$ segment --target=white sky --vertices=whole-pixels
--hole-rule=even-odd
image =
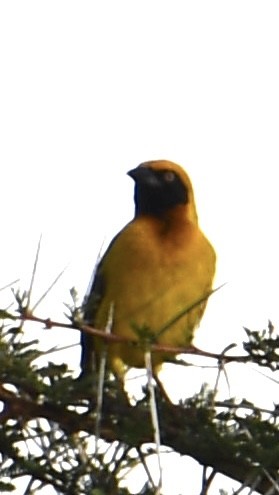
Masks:
[[[278,287],[279,272],[278,253],[279,74],[279,1],[238,0],[190,1],[48,1],[0,2],[0,107],[1,227],[0,286],[20,277],[22,288],[27,289],[39,235],[43,233],[42,250],[34,301],[65,266],[69,265],[66,274],[36,313],[61,319],[69,288],[74,285],[82,295],[86,289],[98,250],[133,216],[133,184],[125,172],[147,159],[166,158],[182,164],[188,172],[194,185],[201,226],[215,246],[218,256],[218,270],[216,285],[227,281],[227,286],[212,297],[206,316],[197,335],[197,344],[206,349],[218,352],[231,342],[241,343],[245,336],[242,327],[263,328],[269,317],[277,326],[279,322]],[[255,373],[247,376],[248,390],[257,398],[260,383],[266,389],[270,384]],[[78,341],[77,333],[58,336],[56,332],[43,337],[49,346],[61,338],[63,343]],[[239,377],[230,375],[233,391],[239,393]],[[77,349],[71,356],[77,366],[79,355]],[[3,306],[8,297],[1,293]]]

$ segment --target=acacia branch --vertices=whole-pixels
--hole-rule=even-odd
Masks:
[[[247,447],[242,451],[237,451],[232,438],[220,435],[216,429],[206,422],[203,425],[198,408],[181,405],[173,405],[158,396],[158,407],[161,425],[161,434],[162,444],[171,448],[182,455],[190,456],[198,461],[202,465],[212,467],[217,472],[250,486],[258,479],[257,491],[263,494],[271,487],[270,476],[276,477],[276,473],[279,468],[279,460],[276,459],[271,472],[266,473],[247,454]],[[123,394],[110,394],[105,397],[101,429],[101,438],[110,442],[117,440],[130,447],[136,447],[144,443],[153,443],[153,433],[149,418],[150,414],[146,403],[142,402],[133,407],[128,402]],[[0,418],[2,423],[11,418],[27,421],[36,418],[43,418],[57,423],[68,435],[80,431],[86,431],[92,435],[95,430],[95,419],[88,413],[79,414],[75,411],[69,411],[65,406],[57,406],[49,403],[39,404],[15,395],[0,385],[0,399],[4,402],[5,406]]]
[[[133,347],[141,347],[145,349],[147,348],[152,352],[157,352],[176,355],[179,354],[187,354],[198,355],[215,359],[222,363],[239,362],[245,363],[253,360],[249,355],[242,355],[236,356],[228,355],[225,353],[236,345],[231,343],[223,352],[219,354],[202,350],[192,345],[186,346],[172,346],[153,343],[150,343],[149,339],[132,339],[128,337],[105,332],[83,323],[71,324],[51,320],[50,318],[40,318],[29,312],[26,312],[21,315],[13,317],[13,319],[19,319],[23,321],[31,321],[43,324],[46,330],[54,328],[66,328],[79,331],[102,339],[112,345],[116,343],[125,343]]]

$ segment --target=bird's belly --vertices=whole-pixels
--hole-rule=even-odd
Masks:
[[[144,355],[143,348],[150,343],[155,343],[167,346],[185,347],[191,343],[194,329],[200,320],[205,306],[204,296],[210,289],[210,283],[205,282],[201,267],[197,266],[190,266],[188,271],[180,267],[174,268],[167,275],[165,269],[149,271],[145,269],[138,280],[135,275],[128,293],[127,288],[128,280],[121,280],[114,290],[107,294],[99,308],[96,320],[97,328],[104,328],[108,319],[109,308],[113,306],[112,333],[133,341],[139,341],[138,345],[123,343],[109,345],[109,355],[113,365],[113,358],[121,356],[121,360],[128,366],[137,367],[144,367]],[[164,361],[161,353],[154,352],[153,359],[154,363]],[[128,281],[131,285],[131,276]]]

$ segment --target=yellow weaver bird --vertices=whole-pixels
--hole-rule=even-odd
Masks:
[[[135,217],[113,239],[97,268],[95,277],[84,307],[84,322],[101,331],[106,328],[110,313],[112,314],[111,333],[134,340],[141,340],[140,335],[149,336],[155,343],[166,346],[187,346],[191,344],[194,330],[201,320],[212,285],[215,269],[216,256],[212,246],[199,228],[192,186],[189,177],[179,165],[165,160],[144,162],[127,174],[135,181]],[[108,368],[122,380],[128,367],[144,367],[144,345],[130,345],[126,342],[104,344],[104,339],[81,332],[81,376],[91,374],[100,360],[101,350],[107,345]],[[152,361],[155,374],[159,371],[161,364],[174,355],[159,351],[152,353]]]

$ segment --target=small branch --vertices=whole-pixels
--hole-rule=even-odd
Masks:
[[[110,344],[119,343],[126,343],[131,346],[142,347],[150,349],[150,351],[176,355],[179,354],[189,354],[198,355],[215,359],[222,363],[239,362],[245,363],[253,361],[250,355],[230,356],[224,353],[237,345],[233,344],[228,345],[222,353],[218,354],[202,350],[194,346],[190,345],[186,347],[180,346],[169,346],[158,344],[149,344],[144,341],[131,339],[127,337],[105,332],[105,331],[96,329],[86,324],[71,324],[54,321],[49,318],[41,318],[34,315],[26,309],[21,315],[17,316],[11,315],[11,319],[15,320],[18,319],[24,321],[31,321],[43,324],[45,329],[60,328],[66,328],[86,333],[90,335],[102,338]]]
[[[212,470],[208,477],[207,476],[208,465],[203,467],[202,482],[202,489],[200,495],[205,495],[207,494],[211,484],[213,480],[217,473],[213,468]]]
[[[279,410],[277,411],[276,407],[273,411],[265,408],[257,407],[252,404],[245,403],[241,403],[241,402],[237,404],[228,400],[224,400],[226,401],[214,401],[214,407],[218,407],[232,409],[246,409],[250,410],[254,412],[258,412],[263,413],[270,414],[270,416],[277,417],[279,416]]]
[[[82,429],[93,433],[95,429],[95,420],[86,413],[79,414],[74,411],[71,411],[63,407],[48,403],[43,404],[39,404],[31,400],[20,397],[6,389],[1,383],[0,386],[0,401],[4,401],[4,408],[0,415],[0,424],[3,423],[12,418],[16,419],[21,418],[27,421],[36,418],[44,418],[50,421],[56,422],[68,433],[73,433]],[[102,435],[109,439],[115,440],[115,432],[111,431],[104,427],[101,431]]]

